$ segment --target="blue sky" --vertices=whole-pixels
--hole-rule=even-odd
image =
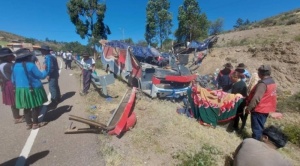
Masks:
[[[28,37],[44,40],[47,38],[53,40],[70,42],[73,41],[77,41],[83,44],[87,44],[86,40],[81,39],[75,32],[75,27],[70,21],[66,6],[68,0],[1,0],[0,21],[0,30],[9,32]],[[251,21],[258,21],[277,14],[295,9],[300,8],[300,0],[225,0],[198,0],[200,8],[202,13],[205,13],[210,21],[214,21],[219,18],[224,18],[224,29],[228,30],[232,28],[238,18],[247,19]],[[131,38],[136,42],[140,40],[144,40],[145,24],[146,19],[145,15],[146,11],[147,0],[106,0],[107,9],[104,22],[110,27],[112,34],[108,36],[108,40],[122,40],[124,38]],[[183,0],[170,0],[171,6],[170,11],[173,16],[173,30],[177,29],[177,18],[178,8],[183,2]]]

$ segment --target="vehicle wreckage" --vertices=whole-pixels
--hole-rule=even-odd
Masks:
[[[188,61],[188,55],[180,55],[177,57],[169,53],[168,61],[168,65],[164,67],[161,65],[155,63],[158,58],[162,57],[162,54],[157,51],[156,49],[152,48],[130,45],[126,43],[119,41],[111,41],[101,40],[102,48],[101,60],[103,65],[103,67],[106,71],[111,72],[120,77],[131,86],[139,88],[143,92],[152,98],[178,98],[186,94],[187,89],[190,84],[196,77],[185,65]]]

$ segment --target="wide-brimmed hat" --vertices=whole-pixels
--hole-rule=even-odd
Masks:
[[[25,48],[20,48],[22,49],[18,49],[16,52],[15,50],[16,60],[19,59],[24,58],[28,56],[32,56],[34,54],[29,50],[31,49]]]
[[[248,67],[243,63],[239,63],[237,67],[236,65],[236,69],[244,69]]]
[[[256,70],[261,71],[271,71],[271,67],[268,65],[262,65]]]
[[[10,55],[14,55],[12,51],[10,51],[12,50],[6,47],[5,48],[1,48],[0,51],[0,58],[5,57]]]
[[[223,65],[223,67],[232,69],[233,67],[231,63],[227,63]]]
[[[39,49],[41,50],[52,51],[52,50],[49,46],[45,45],[42,45]]]

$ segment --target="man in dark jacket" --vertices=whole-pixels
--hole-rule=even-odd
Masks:
[[[41,46],[40,51],[41,49],[42,54],[45,55],[45,61],[46,69],[48,77],[49,85],[49,89],[51,96],[51,103],[54,104],[54,105],[59,103],[61,98],[61,96],[60,89],[58,84],[59,72],[59,68],[56,57],[50,54],[51,48],[48,46]]]
[[[217,80],[218,85],[218,89],[222,89],[224,92],[228,92],[231,88],[232,83],[230,78],[230,74],[234,71],[232,69],[233,67],[231,63],[225,63],[227,64],[223,65],[224,67],[225,68],[221,70],[218,75],[216,80]]]
[[[255,139],[260,140],[264,127],[264,125],[266,121],[269,114],[276,111],[277,98],[276,89],[276,85],[273,79],[270,75],[271,75],[271,67],[268,65],[261,65],[258,69],[258,75],[261,80],[256,84],[250,93],[247,100],[247,106],[246,111],[247,113],[251,113],[251,119],[252,137]]]

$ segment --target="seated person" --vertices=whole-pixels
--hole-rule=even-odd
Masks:
[[[278,151],[275,151],[278,149],[284,147],[287,141],[287,137],[277,128],[273,126],[268,126],[270,127],[265,128],[262,136],[261,141],[255,140],[257,139],[249,138],[245,139],[238,147],[235,152],[234,157],[234,166],[290,166],[291,164],[290,162],[285,159],[284,158]]]

